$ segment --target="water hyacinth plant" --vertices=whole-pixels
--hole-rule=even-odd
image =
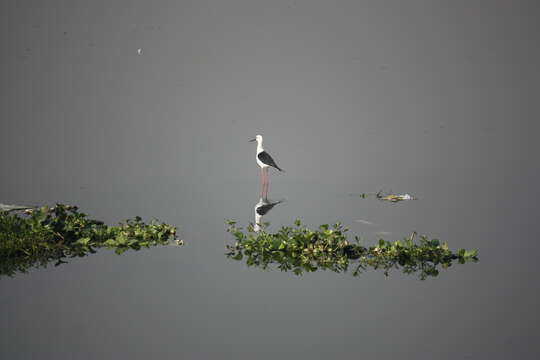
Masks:
[[[392,268],[400,269],[406,274],[417,273],[422,281],[429,276],[437,276],[439,272],[438,267],[447,268],[456,260],[461,264],[469,261],[478,262],[477,250],[469,251],[462,249],[455,253],[450,250],[447,244],[422,236],[416,241],[416,232],[402,241],[389,242],[381,239],[376,245],[369,247],[362,246],[357,236],[353,244],[348,242],[346,235],[347,230],[338,223],[332,226],[325,224],[314,230],[309,229],[296,220],[294,228],[285,226],[275,233],[266,232],[267,224],[259,231],[255,231],[251,223],[245,231],[233,221],[228,221],[228,231],[236,240],[234,245],[227,245],[227,256],[235,260],[244,260],[248,266],[255,266],[265,269],[274,263],[282,271],[292,271],[298,275],[319,270],[331,270],[337,272],[346,272],[352,266],[352,275],[357,276],[369,267],[375,269],[382,269],[387,277]]]
[[[80,257],[95,253],[95,249],[104,247],[114,249],[117,254],[121,254],[129,249],[138,250],[144,247],[169,244],[172,240],[176,240],[176,227],[155,221],[146,224],[139,216],[128,220],[116,226],[107,226],[103,222],[90,219],[75,206],[57,204],[57,206],[28,209],[21,213],[15,213],[7,211],[0,211],[0,275],[6,275],[11,276],[18,272],[24,272],[33,267],[45,267],[49,262],[53,262],[57,265],[64,263],[66,257]],[[177,241],[177,245],[182,245],[182,241]]]

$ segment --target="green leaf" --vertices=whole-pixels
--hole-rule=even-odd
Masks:
[[[87,237],[83,238],[82,238],[76,241],[75,243],[79,245],[87,246],[89,243],[91,239]]]
[[[123,253],[129,249],[125,247],[119,247],[115,249],[115,253],[119,255]]]
[[[117,246],[117,242],[116,241],[112,239],[109,239],[104,242],[104,245],[108,247],[113,247]]]

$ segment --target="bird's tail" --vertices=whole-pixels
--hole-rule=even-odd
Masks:
[[[286,171],[277,166],[275,166],[277,170],[279,170],[280,172],[284,172]]]

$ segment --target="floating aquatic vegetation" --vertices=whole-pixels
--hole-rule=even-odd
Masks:
[[[416,242],[416,232],[402,241],[391,242],[380,239],[376,245],[369,247],[362,246],[357,236],[352,244],[347,240],[346,229],[338,223],[332,226],[325,224],[314,230],[304,227],[298,219],[293,227],[284,226],[276,233],[267,232],[265,227],[256,232],[251,223],[245,231],[233,221],[229,221],[227,231],[232,234],[236,241],[234,245],[227,245],[227,256],[235,260],[244,260],[248,266],[255,266],[265,269],[274,264],[282,271],[291,271],[298,275],[319,270],[331,270],[337,272],[346,272],[352,267],[352,273],[355,277],[368,268],[382,269],[387,276],[392,268],[401,269],[405,274],[418,273],[421,280],[431,276],[437,276],[439,272],[438,267],[447,268],[456,260],[461,264],[469,261],[478,262],[477,250],[460,249],[456,254],[451,251],[446,243],[440,243],[438,240],[420,236]]]
[[[23,212],[16,213],[5,211],[0,211],[0,275],[6,275],[11,276],[18,272],[24,272],[33,267],[44,267],[49,263],[54,261],[56,266],[66,262],[64,258],[73,257],[81,257],[96,252],[95,249],[104,247],[114,249],[116,253],[120,254],[130,249],[137,250],[146,247],[169,244],[173,239],[177,245],[183,245],[182,240],[176,240],[176,227],[155,221],[146,224],[139,216],[128,220],[116,226],[107,226],[103,222],[90,219],[75,206],[58,204],[54,207],[24,208]]]
[[[378,197],[380,200],[393,202],[397,202],[407,200],[416,200],[416,198],[408,194],[404,194],[398,195],[391,194],[389,195]]]
[[[386,194],[386,195],[381,192],[383,191],[380,191],[376,193],[361,193],[359,196],[364,199],[368,197],[373,196],[382,201],[397,202],[403,201],[406,200],[417,200],[417,198],[409,194],[390,194],[392,193]]]

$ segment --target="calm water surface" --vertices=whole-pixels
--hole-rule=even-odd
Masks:
[[[412,1],[410,7],[376,2],[286,3],[267,8],[260,2],[229,2],[112,5],[105,13],[96,5],[80,10],[82,4],[37,9],[37,5],[4,6],[2,18],[11,31],[3,33],[0,203],[75,204],[92,217],[111,224],[136,215],[177,225],[186,247],[159,247],[118,256],[108,250],[61,265],[0,279],[0,359],[322,359],[356,357],[371,359],[534,359],[539,355],[539,284],[536,280],[538,243],[538,121],[539,47],[533,9],[494,5],[472,16],[468,5],[450,10]],[[264,217],[273,231],[299,218],[310,227],[339,221],[371,245],[380,237],[395,241],[415,231],[449,243],[450,249],[479,248],[479,263],[454,266],[425,281],[395,271],[388,277],[371,270],[359,277],[322,271],[299,276],[274,270],[264,271],[226,258],[226,218],[246,225],[253,221],[259,181],[254,144],[246,142],[260,132],[265,138],[265,146],[286,173],[270,172],[269,198],[285,200]],[[393,204],[349,195],[382,190],[416,195],[420,200]]]

